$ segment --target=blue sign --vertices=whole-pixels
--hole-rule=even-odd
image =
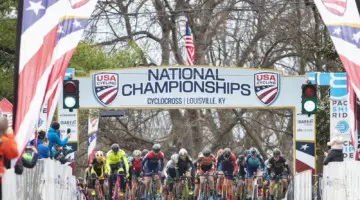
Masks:
[[[330,98],[333,99],[339,99],[345,97],[347,94],[347,88],[346,73],[343,72],[339,73],[328,73],[312,72],[306,74],[307,78],[314,84],[316,83],[317,85],[324,86],[330,86]]]
[[[349,124],[345,121],[339,121],[336,125],[336,129],[341,133],[347,133],[347,132],[349,128]]]
[[[68,80],[70,76],[74,77],[75,73],[75,69],[73,68],[67,68],[65,73],[64,80]]]

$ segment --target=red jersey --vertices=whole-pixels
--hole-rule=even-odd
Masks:
[[[142,159],[141,157],[138,161],[135,159],[132,160],[133,171],[136,173],[140,173],[142,170],[141,169],[141,165]]]

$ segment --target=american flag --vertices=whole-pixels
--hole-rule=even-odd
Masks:
[[[186,65],[193,65],[194,60],[195,58],[195,49],[193,41],[193,37],[192,37],[190,28],[188,23],[186,23],[185,43],[185,47],[187,52],[186,63]]]
[[[357,149],[358,138],[357,129],[357,105],[356,96],[360,97],[360,36],[360,20],[359,9],[355,0],[350,1],[342,0],[315,0],[315,3],[331,37],[340,59],[348,75],[348,95],[349,101],[348,101],[350,124],[350,128],[351,140],[354,148]],[[330,4],[325,2],[330,2]]]
[[[81,38],[89,18],[95,7],[97,0],[22,0],[23,5],[22,18],[21,17],[22,26],[18,33],[21,39],[19,52],[20,54],[19,58],[17,89],[17,103],[15,127],[16,138],[19,152],[23,152],[22,151],[33,134],[36,127],[40,112],[41,106],[46,102],[48,106],[48,116],[54,110],[54,106],[57,102],[57,98],[67,66],[76,47]],[[51,119],[52,115],[47,117]]]
[[[89,112],[88,125],[88,163],[89,165],[94,156],[96,148],[97,134],[99,122],[99,116],[93,116],[91,109]]]

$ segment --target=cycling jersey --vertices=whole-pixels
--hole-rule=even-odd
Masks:
[[[193,168],[193,163],[191,162],[193,162],[191,157],[187,156],[185,160],[184,160],[180,158],[179,159],[177,165],[179,176],[180,176],[184,175],[187,171],[191,171],[194,167]]]
[[[271,174],[273,172],[277,175],[279,175],[285,172],[288,173],[290,173],[290,169],[287,163],[286,159],[281,156],[280,155],[279,160],[276,161],[274,158],[275,157],[270,158],[267,168],[268,174]]]
[[[264,162],[262,158],[258,155],[254,158],[250,155],[248,155],[246,159],[246,168],[248,177],[252,177],[254,173],[258,171],[258,169],[260,169],[264,168]]]
[[[214,166],[216,162],[215,156],[211,154],[210,156],[206,157],[202,155],[199,155],[198,159],[197,164],[198,169],[203,172],[212,171],[214,170]]]
[[[100,180],[104,179],[105,172],[106,173],[108,173],[108,169],[105,162],[105,159],[101,160],[100,162],[95,158],[94,157],[91,163],[92,167],[91,168],[91,172],[89,173],[94,174],[96,174],[97,178],[98,176]]]
[[[237,159],[238,171],[238,175],[242,177],[245,177],[246,173],[245,169],[246,165],[245,161],[245,157],[243,157],[241,161],[239,158]]]
[[[176,164],[171,160],[169,161],[168,162],[165,169],[164,174],[166,178],[170,178],[169,177],[174,179],[174,177],[175,179],[177,175],[176,168]]]
[[[123,150],[119,150],[116,154],[111,150],[107,153],[107,165],[108,163],[110,167],[112,172],[116,171],[120,172],[124,172],[124,169],[123,169],[125,166],[125,172],[128,173],[129,171],[129,166],[126,158],[126,154]]]
[[[164,154],[161,152],[160,152],[156,154],[154,153],[156,152],[150,151],[144,157],[141,163],[141,169],[144,170],[145,170],[146,175],[149,175],[151,172],[156,173],[163,170],[164,166]]]
[[[141,163],[143,159],[141,157],[139,160],[133,159],[132,162],[132,166],[133,172],[138,173],[140,173],[142,171],[141,168]]]
[[[226,176],[232,176],[236,171],[236,158],[234,154],[232,152],[230,156],[228,159],[225,159],[224,155],[223,154],[218,157],[217,164],[217,170],[219,171],[223,171]]]

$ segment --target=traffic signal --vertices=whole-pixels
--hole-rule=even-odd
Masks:
[[[317,109],[317,85],[313,84],[311,84],[311,82],[306,83],[308,84],[303,84],[302,87],[302,114],[306,114],[310,116],[311,114],[315,114]]]
[[[79,81],[77,80],[65,80],[63,83],[63,108],[66,109],[70,109],[71,112],[74,108],[75,109],[79,108]]]

